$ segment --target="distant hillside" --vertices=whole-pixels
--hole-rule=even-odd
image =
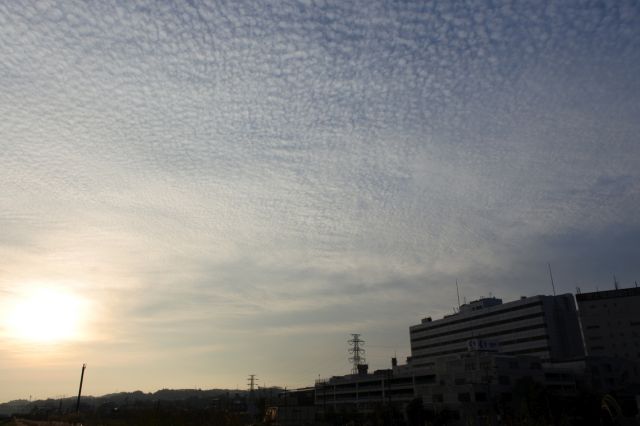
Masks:
[[[27,400],[15,400],[0,404],[0,415],[10,415],[13,413],[20,413],[28,411],[28,405],[31,403]]]
[[[81,400],[81,410],[94,410],[104,407],[117,407],[122,408],[145,405],[152,403],[173,402],[182,402],[193,407],[201,407],[208,406],[220,399],[230,400],[237,399],[244,399],[248,392],[244,390],[214,389],[205,390],[197,389],[163,389],[152,393],[145,393],[141,391],[114,393],[96,397],[92,396],[83,396]],[[76,405],[76,396],[60,399],[50,399],[33,401],[23,400],[16,400],[0,404],[0,415],[7,416],[14,414],[27,414],[37,412],[58,412],[63,413],[74,412]],[[257,393],[264,396],[275,395],[282,389],[279,388],[258,389]]]

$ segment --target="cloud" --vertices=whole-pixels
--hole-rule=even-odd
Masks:
[[[278,373],[272,380],[302,385],[315,378],[302,364],[318,365],[344,351],[344,335],[358,330],[379,346],[407,346],[406,327],[423,316],[447,314],[455,304],[455,279],[470,299],[493,292],[506,298],[547,291],[545,264],[551,261],[561,283],[582,282],[588,287],[609,279],[609,268],[627,282],[638,279],[632,238],[637,232],[640,92],[640,44],[637,25],[638,6],[609,3],[588,6],[571,2],[534,4],[433,2],[229,2],[73,4],[54,2],[0,5],[0,212],[0,293],[33,280],[70,282],[100,309],[92,326],[98,341],[76,348],[88,357],[125,359],[128,349],[138,357],[167,350],[149,369],[174,371],[162,388],[210,370],[231,383],[251,362]],[[282,348],[298,342],[309,345],[294,355],[283,354]],[[170,354],[189,358],[191,366],[172,361]],[[262,361],[251,351],[254,344],[265,348]],[[204,359],[210,345],[216,346],[211,360]],[[143,387],[128,381],[118,388]]]

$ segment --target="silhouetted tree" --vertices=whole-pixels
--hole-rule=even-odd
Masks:
[[[535,381],[529,377],[524,377],[516,382],[513,391],[513,409],[515,418],[521,422],[526,422],[530,424],[544,424],[551,421],[550,414],[549,397],[546,390],[543,385]]]
[[[419,397],[414,399],[407,405],[406,410],[407,418],[410,426],[424,426],[426,420],[426,416],[424,411],[422,398]]]

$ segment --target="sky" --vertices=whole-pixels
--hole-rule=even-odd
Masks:
[[[349,373],[347,342],[351,333],[362,333],[370,368],[388,368],[391,356],[409,356],[409,326],[426,316],[440,317],[457,307],[456,279],[464,302],[491,295],[510,301],[523,295],[552,294],[547,263],[551,264],[557,293],[613,288],[613,274],[623,288],[640,281],[640,6],[637,1],[288,1],[80,2],[70,1],[0,2],[0,400],[74,395],[82,363],[87,363],[84,394],[167,388],[246,388],[248,374],[257,374],[259,386],[308,386],[320,377]]]

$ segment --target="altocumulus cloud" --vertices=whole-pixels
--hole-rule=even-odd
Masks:
[[[91,392],[140,387],[243,384],[247,366],[274,383],[305,385],[318,375],[345,372],[344,340],[349,332],[362,332],[371,344],[407,351],[406,327],[426,314],[442,314],[454,306],[456,277],[469,298],[494,293],[508,299],[523,294],[548,293],[546,261],[558,268],[560,290],[603,288],[613,272],[626,284],[640,277],[637,242],[640,198],[640,120],[640,11],[637,3],[605,2],[429,2],[123,2],[10,2],[0,5],[0,275],[2,293],[28,281],[73,282],[75,290],[98,302],[100,315],[93,321],[94,337],[69,351],[100,365]],[[10,369],[25,366],[18,353],[0,352]],[[381,364],[393,351],[371,347],[372,364]],[[125,371],[127,380],[116,382],[113,374]],[[42,392],[60,393],[53,385]]]

